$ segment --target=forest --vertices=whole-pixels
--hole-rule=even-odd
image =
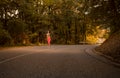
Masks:
[[[102,43],[103,41],[103,44],[96,49],[105,52],[116,52],[118,56],[119,54],[120,56],[120,48],[119,50],[120,44],[120,29],[119,25],[120,19],[120,1],[118,0],[0,0],[0,46],[8,46],[29,45],[37,45],[46,44],[46,35],[47,31],[50,31],[52,40],[52,44],[70,44],[74,45],[76,44],[80,44],[84,42],[88,44],[95,44]],[[103,40],[100,42],[100,38],[101,39]],[[115,46],[111,48],[110,46]]]

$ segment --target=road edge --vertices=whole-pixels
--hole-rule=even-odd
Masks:
[[[86,48],[85,51],[87,54],[91,56],[104,63],[109,64],[115,67],[120,68],[120,64],[113,61],[112,58],[112,57],[105,55],[95,50],[95,48]]]

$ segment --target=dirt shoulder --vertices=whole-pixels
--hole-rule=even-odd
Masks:
[[[112,53],[107,53],[107,54],[103,52],[100,52],[102,51],[95,48],[93,51],[94,52],[98,54],[103,57],[105,57],[107,59],[111,60],[111,61],[120,65],[120,57],[118,57],[119,56],[113,53],[113,55],[110,54]],[[115,57],[116,55],[117,57]]]

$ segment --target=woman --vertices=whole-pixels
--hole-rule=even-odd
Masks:
[[[46,35],[47,35],[47,42],[50,47],[51,39],[50,35],[49,30]]]

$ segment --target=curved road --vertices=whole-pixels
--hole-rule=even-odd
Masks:
[[[97,59],[85,52],[86,49],[90,49],[96,47],[93,45],[54,45],[50,47],[46,46],[41,46],[27,47],[15,48],[5,49],[0,51],[0,78],[120,78],[120,69],[113,66],[107,63],[105,63]]]

